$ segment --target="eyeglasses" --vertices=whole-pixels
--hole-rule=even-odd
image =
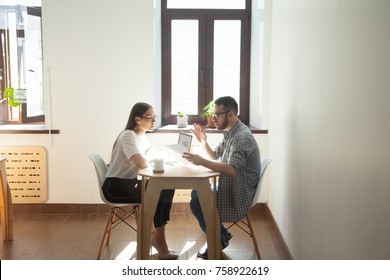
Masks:
[[[140,118],[146,119],[150,121],[152,121],[150,120],[156,121],[156,120],[158,116],[156,115],[154,116],[145,116],[147,117],[141,116]]]
[[[212,118],[217,119],[220,115],[225,114],[231,111],[222,111],[224,112],[214,113],[212,114]]]

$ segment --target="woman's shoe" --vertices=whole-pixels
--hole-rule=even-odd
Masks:
[[[177,254],[173,253],[170,250],[167,254],[163,254],[159,253],[159,259],[164,260],[169,260],[178,259],[179,256]]]
[[[168,260],[177,259],[179,256],[173,251],[168,249],[168,253],[164,253],[160,252],[162,251],[160,247],[157,243],[157,241],[153,238],[151,238],[151,245],[158,251],[159,257],[160,259],[164,260]]]

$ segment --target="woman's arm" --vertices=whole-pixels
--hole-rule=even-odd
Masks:
[[[140,154],[136,154],[134,155],[130,158],[131,162],[132,160],[138,169],[139,168],[142,169],[147,167],[148,166],[148,162],[147,159],[146,159]]]

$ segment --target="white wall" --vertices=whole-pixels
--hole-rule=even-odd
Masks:
[[[329,0],[325,1],[301,0],[274,0],[272,18],[272,45],[270,94],[271,98],[269,136],[270,152],[274,159],[272,166],[272,184],[269,195],[269,206],[295,259],[390,259],[390,200],[390,155],[389,151],[390,135],[390,78],[390,0]]]
[[[108,159],[113,142],[116,136],[125,126],[131,107],[135,102],[142,101],[154,104],[156,97],[154,81],[154,9],[152,0],[147,1],[127,0],[111,2],[107,1],[76,1],[42,0],[45,84],[45,96],[48,126],[61,130],[59,135],[0,135],[0,145],[45,146],[48,152],[48,203],[91,203],[100,202],[96,186],[96,177],[88,155],[92,152],[100,153],[104,158]]]

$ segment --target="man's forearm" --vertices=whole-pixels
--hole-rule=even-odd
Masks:
[[[224,175],[226,175],[230,177],[236,176],[235,169],[229,164],[216,161],[206,160],[208,159],[203,159],[203,160],[200,164],[205,167],[217,172],[219,172]]]

